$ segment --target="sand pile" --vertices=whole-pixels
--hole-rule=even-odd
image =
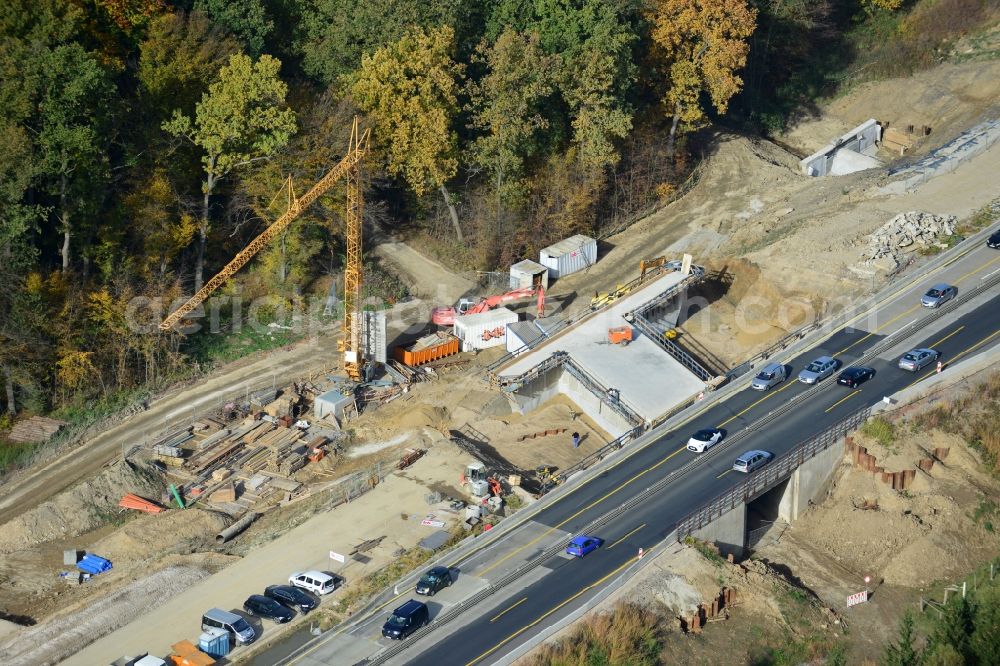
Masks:
[[[91,531],[105,524],[120,511],[117,505],[122,496],[129,492],[157,499],[165,488],[158,473],[153,469],[128,462],[116,464],[103,470],[95,476],[59,494],[52,499],[4,524],[0,530],[0,553],[7,553],[28,548],[47,541],[78,535]]]
[[[159,557],[166,552],[184,552],[185,546],[199,548],[206,544],[214,544],[214,536],[231,522],[218,513],[193,508],[185,510],[173,510],[157,515],[142,515],[91,546],[90,550],[113,561],[117,568],[126,563],[134,563]],[[159,534],[157,538],[150,537]]]
[[[959,576],[996,554],[1000,538],[973,520],[972,513],[983,497],[996,496],[998,483],[981,470],[981,464],[960,438],[935,432],[904,435],[901,443],[888,451],[873,442],[863,442],[889,472],[914,467],[917,460],[926,456],[924,451],[938,447],[951,449],[943,464],[935,464],[929,475],[919,471],[912,487],[904,493],[896,492],[869,473],[852,469],[846,463],[829,500],[811,508],[794,526],[797,538],[833,555],[847,567],[855,571],[873,572],[884,578],[886,583],[917,587],[944,578]]]
[[[435,407],[424,404],[418,404],[403,414],[395,420],[395,425],[402,429],[416,429],[424,427],[428,427],[447,432],[449,414],[445,407]]]

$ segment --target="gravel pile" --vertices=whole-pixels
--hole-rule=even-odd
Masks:
[[[867,266],[873,266],[886,270],[892,270],[897,266],[902,255],[917,248],[934,244],[940,238],[955,234],[955,216],[942,216],[916,211],[898,214],[869,236],[867,246],[861,253],[861,264]]]

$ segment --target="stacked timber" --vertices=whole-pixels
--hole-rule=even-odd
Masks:
[[[286,476],[290,476],[296,471],[304,467],[307,462],[307,458],[305,454],[300,451],[292,449],[291,443],[287,443],[273,449],[265,468],[268,471]]]
[[[7,439],[13,442],[24,443],[41,443],[47,441],[67,424],[63,421],[39,416],[34,416],[15,424]]]

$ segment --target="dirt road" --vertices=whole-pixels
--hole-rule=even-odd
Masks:
[[[406,283],[411,293],[418,297],[440,305],[450,305],[476,290],[477,285],[469,279],[454,273],[438,262],[427,257],[401,242],[386,240],[374,248],[374,253],[387,262]]]
[[[275,382],[278,386],[326,371],[336,364],[336,337],[324,337],[305,341],[254,360],[234,363],[213,376],[198,381],[195,385],[171,391],[151,403],[150,409],[133,416],[40,467],[27,470],[4,484],[0,505],[0,525],[18,514],[37,505],[92,474],[127,448],[144,442],[166,427],[177,424],[178,419],[207,410],[249,390],[261,389]]]

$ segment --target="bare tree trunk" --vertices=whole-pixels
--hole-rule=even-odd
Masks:
[[[203,199],[202,218],[199,227],[199,238],[195,266],[195,292],[199,291],[203,284],[204,259],[207,241],[207,234],[209,227],[209,217],[210,197],[216,182],[215,176],[209,171],[206,175],[206,180],[203,189]]]
[[[63,243],[60,251],[62,259],[62,268],[63,274],[67,272],[69,267],[70,253],[70,241],[71,235],[70,218],[67,206],[67,179],[64,173],[61,178],[60,189],[60,221],[63,233]]]
[[[15,400],[14,386],[10,372],[5,368],[2,368],[4,375],[8,411],[11,417],[16,416],[17,410]]]
[[[671,157],[674,155],[675,141],[678,125],[679,124],[680,110],[676,109],[674,114],[668,140],[668,145],[667,147],[668,153]]]
[[[444,183],[439,187],[449,212],[458,243],[464,243],[464,238],[456,209],[452,202],[450,195]]]

